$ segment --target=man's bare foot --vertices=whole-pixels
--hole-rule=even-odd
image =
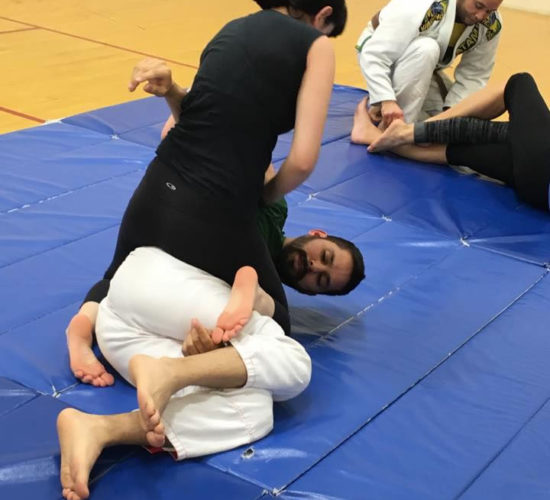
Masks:
[[[399,119],[395,119],[388,127],[376,140],[372,142],[368,149],[369,152],[380,152],[388,150],[404,144],[412,144],[414,141],[414,124],[408,124]]]
[[[67,339],[71,369],[76,378],[80,379],[83,383],[87,383],[99,387],[111,386],[114,382],[114,377],[106,371],[105,367],[99,361],[96,357],[91,347],[93,340],[93,326],[89,318],[84,313],[78,313],[71,321],[67,330]]]
[[[134,355],[130,361],[129,366],[130,375],[136,386],[141,425],[147,434],[147,440],[151,446],[160,447],[164,442],[164,428],[161,421],[161,416],[171,396],[178,389],[174,384],[174,379],[169,364],[175,360],[171,358],[161,358],[157,359],[146,355]]]
[[[367,105],[368,97],[366,97],[360,101],[355,110],[353,126],[351,133],[351,142],[357,144],[371,144],[381,135],[381,131],[377,127],[372,121],[368,112]]]
[[[106,443],[106,438],[103,434],[101,422],[102,416],[90,415],[68,407],[60,413],[57,420],[57,428],[61,451],[60,477],[63,490],[63,497],[70,500],[78,500],[88,498],[89,494],[88,484],[89,474]]]
[[[258,283],[258,278],[255,269],[249,266],[244,266],[238,270],[236,274],[227,306],[217,320],[216,327],[212,333],[212,340],[217,344],[222,341],[226,342],[237,335],[237,334],[248,321],[252,314]]]

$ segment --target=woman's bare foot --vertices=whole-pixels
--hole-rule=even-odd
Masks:
[[[357,144],[371,144],[381,135],[381,131],[377,127],[372,121],[369,115],[367,107],[368,97],[366,97],[360,101],[355,110],[353,126],[351,133],[351,142]]]
[[[408,124],[399,119],[395,119],[388,127],[376,140],[372,142],[368,149],[369,152],[380,152],[392,149],[403,144],[412,144],[414,141],[414,124]]]
[[[236,274],[227,306],[217,320],[216,327],[212,333],[212,340],[217,344],[222,341],[226,342],[237,335],[238,333],[247,322],[252,314],[258,283],[258,278],[255,269],[249,266],[244,266],[238,270]]]
[[[60,477],[63,490],[63,497],[70,500],[78,500],[88,498],[89,494],[88,484],[89,474],[93,466],[107,442],[101,422],[103,416],[89,415],[68,407],[60,413],[57,420],[57,428],[61,451]]]
[[[99,387],[111,386],[114,382],[114,377],[106,371],[105,367],[99,361],[96,357],[91,347],[93,340],[93,325],[89,318],[83,313],[78,313],[71,321],[67,330],[67,340],[71,369],[76,378],[80,379],[83,383],[87,383]]]
[[[134,355],[130,361],[129,366],[130,375],[136,386],[141,425],[147,434],[147,440],[151,446],[160,447],[164,442],[164,428],[161,421],[161,416],[170,398],[179,388],[175,386],[175,382],[170,365],[175,359],[169,358],[161,358],[157,359],[146,355]]]

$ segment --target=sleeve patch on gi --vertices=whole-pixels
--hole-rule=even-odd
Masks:
[[[486,37],[488,41],[492,40],[500,31],[502,27],[502,25],[495,12],[493,12],[481,24],[487,28]]]
[[[449,0],[440,0],[433,3],[432,4],[426,13],[424,18],[420,26],[419,31],[423,32],[429,29],[434,23],[442,20],[445,15],[448,6]]]

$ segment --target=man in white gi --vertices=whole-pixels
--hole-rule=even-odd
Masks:
[[[308,386],[311,374],[311,360],[303,347],[285,334],[280,326],[271,318],[252,310],[257,289],[257,275],[251,267],[240,268],[232,289],[222,280],[177,259],[157,248],[141,247],[130,253],[113,277],[107,297],[100,304],[97,322],[97,341],[104,355],[124,379],[136,386],[139,411],[113,415],[87,414],[71,408],[63,410],[58,417],[58,431],[61,448],[61,480],[64,498],[80,500],[89,496],[88,479],[91,468],[104,448],[118,444],[131,444],[160,448],[171,452],[177,460],[223,451],[261,438],[271,431],[273,424],[272,402],[293,398]],[[209,329],[215,329],[225,318],[233,326],[237,318],[242,328],[227,346],[188,356],[182,355],[182,342],[190,324],[197,321]]]
[[[395,0],[391,0],[370,22],[359,38],[357,46],[360,66],[369,90],[369,113],[374,122],[381,122],[384,129],[395,119],[403,119],[408,122],[423,120],[455,104],[486,85],[493,68],[502,25],[501,18],[497,11],[503,0]],[[451,64],[457,55],[462,55],[462,59],[456,68],[453,82],[440,71]],[[353,137],[354,142],[362,142],[359,137]]]

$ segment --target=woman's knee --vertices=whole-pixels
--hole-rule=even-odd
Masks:
[[[509,78],[504,89],[504,98],[507,110],[511,104],[511,100],[527,93],[533,92],[538,92],[535,80],[531,74],[526,72],[521,73],[516,73]]]

